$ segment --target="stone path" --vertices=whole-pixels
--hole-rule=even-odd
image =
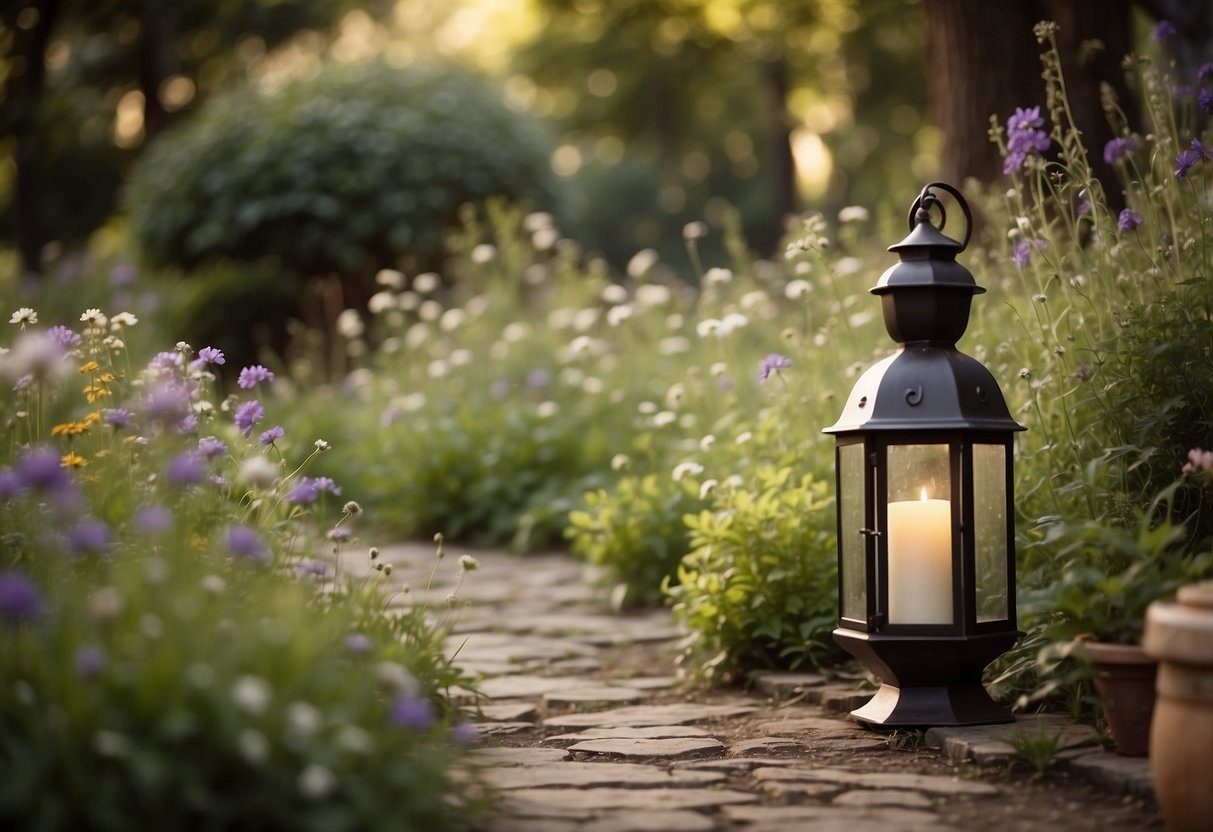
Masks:
[[[982,729],[936,729],[926,734],[870,732],[844,717],[868,696],[811,674],[767,674],[749,691],[710,691],[681,687],[674,675],[677,633],[667,610],[616,616],[604,607],[608,592],[594,586],[586,567],[562,555],[513,556],[496,552],[475,552],[480,567],[466,576],[457,595],[470,603],[461,611],[450,646],[459,665],[480,676],[479,697],[460,693],[484,739],[475,756],[501,797],[481,832],[767,832],[810,829],[814,832],[892,832],[896,830],[1096,830],[1111,832],[1163,828],[1150,794],[1145,761],[1121,759],[1098,748],[1092,731],[1056,716]],[[457,572],[459,549],[450,549],[427,595],[425,589],[434,561],[433,548],[424,544],[383,548],[380,559],[393,565],[392,583],[407,583],[413,591],[397,600],[426,601],[442,615]],[[1059,736],[1058,764],[1040,779],[1011,768],[1015,735]],[[1104,784],[1099,788],[1076,778],[1083,761]]]

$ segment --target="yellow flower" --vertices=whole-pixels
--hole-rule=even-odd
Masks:
[[[68,453],[61,458],[61,467],[68,468],[82,468],[88,464],[87,460],[80,456],[74,453]]]
[[[89,361],[80,367],[79,372],[85,374],[95,372],[100,368],[96,361]]]
[[[86,427],[90,427],[100,421],[102,417],[100,411],[91,411],[81,421]]]
[[[99,385],[89,385],[82,389],[86,396],[86,400],[89,404],[94,403],[100,399],[105,398],[111,395],[109,390],[103,386]]]
[[[72,437],[86,433],[89,429],[90,423],[83,421],[64,423],[53,426],[51,433],[52,437],[58,437],[63,436]]]
[[[104,372],[99,375],[97,379],[99,383],[109,383],[115,381],[115,375],[111,372]]]

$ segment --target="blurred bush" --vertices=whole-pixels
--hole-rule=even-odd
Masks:
[[[472,76],[447,67],[395,69],[378,62],[328,67],[314,77],[293,81],[274,91],[248,87],[214,98],[187,123],[162,135],[148,150],[130,184],[132,233],[151,260],[190,268],[225,258],[248,261],[273,256],[298,277],[337,273],[349,279],[363,277],[410,254],[423,260],[438,250],[444,228],[456,223],[458,206],[492,196],[528,201],[550,210],[561,202],[549,163],[549,141],[531,118],[507,109],[491,89]]]

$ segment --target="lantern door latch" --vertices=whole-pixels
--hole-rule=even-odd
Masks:
[[[877,530],[866,528],[860,528],[858,531],[860,534],[871,537],[878,537],[881,533]]]

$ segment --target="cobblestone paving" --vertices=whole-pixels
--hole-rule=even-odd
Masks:
[[[937,731],[927,738],[938,750],[860,727],[844,716],[867,696],[812,674],[770,674],[750,690],[705,691],[680,686],[675,674],[677,632],[667,610],[617,616],[606,610],[607,591],[594,586],[586,567],[561,554],[519,557],[497,552],[475,552],[480,567],[465,578],[458,595],[468,602],[449,645],[461,666],[480,677],[479,698],[466,694],[463,703],[485,737],[476,755],[500,798],[481,832],[789,832],[895,832],[899,830],[1019,830],[1127,832],[1163,828],[1150,799],[1081,782],[1063,768],[1036,779],[1009,766],[1013,754],[1007,730]],[[461,551],[451,549],[426,595],[434,549],[421,544],[384,548],[380,559],[393,565],[392,582],[411,586],[407,600],[430,602],[441,615]],[[1030,728],[1062,735],[1060,760],[1143,770],[1094,747],[1091,730],[1049,717]]]

